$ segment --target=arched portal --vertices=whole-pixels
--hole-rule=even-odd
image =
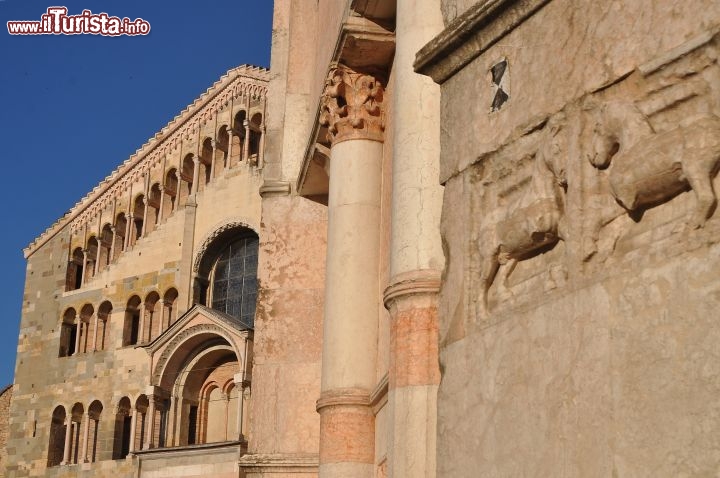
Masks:
[[[239,440],[242,429],[239,418],[243,416],[242,407],[246,406],[232,390],[242,374],[242,356],[239,356],[228,335],[210,326],[197,326],[187,330],[180,340],[176,340],[168,345],[172,352],[167,361],[159,363],[156,375],[159,379],[159,386],[171,397],[167,422],[158,440],[167,446],[188,445]]]

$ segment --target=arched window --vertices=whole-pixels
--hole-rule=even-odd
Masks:
[[[70,420],[71,431],[69,437],[70,442],[65,445],[70,449],[69,463],[75,464],[79,463],[80,453],[81,427],[84,413],[84,406],[80,403],[76,403],[71,410],[71,422]]]
[[[105,301],[98,307],[98,328],[96,337],[96,350],[105,350],[107,346],[107,340],[108,342],[107,334],[110,316],[112,312],[112,305],[109,301]]]
[[[62,462],[65,444],[66,426],[66,412],[64,406],[57,406],[52,413],[49,437],[47,467],[59,466]]]
[[[256,112],[252,117],[250,123],[250,129],[249,150],[250,162],[257,165],[257,159],[259,154],[260,146],[261,134],[262,114]]]
[[[120,255],[125,249],[125,241],[127,226],[127,219],[124,213],[121,213],[117,215],[115,222],[115,244],[113,254],[114,256],[112,260],[117,260]]]
[[[243,160],[244,154],[243,150],[245,141],[246,132],[245,121],[247,116],[245,111],[241,110],[235,115],[233,123],[232,150],[232,156],[230,159],[229,167],[233,167]]]
[[[175,210],[178,188],[177,170],[173,168],[166,173],[163,191],[164,196],[165,195],[162,214],[165,219]]]
[[[95,273],[95,267],[98,251],[99,244],[97,239],[95,236],[91,236],[88,240],[86,250],[86,257],[85,274],[88,279],[94,278]]]
[[[139,396],[136,402],[135,408],[137,412],[136,417],[135,433],[133,445],[133,450],[142,450],[145,442],[146,428],[148,426],[147,413],[149,405],[149,401],[147,396],[143,394]]]
[[[115,419],[115,431],[113,439],[113,448],[112,459],[123,459],[129,454],[131,434],[131,403],[128,397],[123,397],[119,402]]]
[[[209,248],[202,262],[198,279],[199,293],[197,298],[199,302],[239,319],[249,326],[253,327],[257,293],[258,236],[248,229],[229,231],[235,233],[229,237],[227,233],[218,238]]]
[[[165,293],[163,297],[163,308],[164,306],[163,317],[164,321],[163,330],[167,329],[174,323],[177,318],[177,304],[178,293],[175,288],[169,288]]]
[[[201,180],[199,190],[203,190],[205,185],[209,183],[212,177],[213,157],[213,153],[212,138],[206,138],[203,142],[200,158],[200,176]]]
[[[144,304],[144,311],[145,315],[143,323],[143,328],[141,342],[143,343],[151,341],[159,335],[162,324],[158,303],[160,299],[159,294],[153,291],[147,295]]]
[[[80,314],[78,339],[78,352],[82,353],[86,353],[93,350],[94,342],[94,309],[91,304],[87,304],[82,307]]]
[[[90,462],[94,462],[97,461],[98,449],[98,435],[100,418],[103,408],[102,404],[97,399],[90,404],[88,411],[89,424],[87,436],[87,445],[83,450],[87,450],[88,456],[82,458]]]
[[[60,338],[59,357],[73,356],[76,352],[77,330],[76,318],[77,314],[74,308],[68,308],[63,315],[60,333]]]
[[[135,295],[128,300],[125,312],[125,317],[123,329],[123,346],[138,344],[140,329],[140,309],[141,299]]]
[[[228,167],[228,159],[229,137],[227,126],[222,126],[219,131],[217,136],[217,140],[215,162],[213,169],[215,172],[215,178],[222,174],[223,170]]]
[[[181,173],[181,178],[182,182],[179,186],[179,205],[183,207],[186,203],[188,197],[192,190],[194,171],[194,167],[193,154],[187,154],[183,161]]]
[[[134,233],[135,234],[131,233],[131,243],[134,244],[136,240],[142,237],[143,233],[144,222],[145,208],[145,198],[143,194],[139,194],[136,198],[134,202],[133,215],[133,220],[135,228]]]
[[[110,224],[106,224],[103,228],[101,232],[99,244],[100,252],[99,256],[98,271],[99,272],[105,269],[111,263],[111,252],[114,235]]]
[[[73,250],[72,256],[68,264],[66,279],[66,291],[76,290],[82,287],[84,260],[84,254],[82,248],[78,247]]]
[[[155,183],[151,188],[148,200],[148,222],[146,226],[147,230],[146,233],[153,231],[158,223],[160,215],[160,207],[162,192],[161,192],[159,183]]]

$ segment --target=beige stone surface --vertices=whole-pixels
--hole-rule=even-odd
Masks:
[[[714,201],[711,182],[716,190],[718,92],[717,32],[720,16],[716,2],[569,2],[553,0],[525,20],[511,14],[530,2],[507,2],[503,10],[466,30],[467,37],[490,42],[486,48],[473,51],[460,41],[453,48],[470,62],[446,78],[447,68],[457,68],[446,52],[432,60],[432,52],[451,44],[449,35],[421,53],[423,68],[441,79],[443,120],[441,178],[445,185],[442,226],[447,261],[440,300],[440,355],[442,378],[438,394],[438,476],[713,476],[719,471],[717,403],[711,398],[719,384],[713,343],[720,330],[713,319],[718,305],[718,215],[706,206]],[[504,59],[508,64],[501,85],[510,96],[496,111],[490,111],[495,93],[490,69]],[[482,2],[445,2],[446,16],[451,8],[478,13]],[[701,19],[690,12],[703,11]]]

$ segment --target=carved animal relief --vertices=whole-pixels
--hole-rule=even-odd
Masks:
[[[515,203],[506,209],[505,213],[496,224],[491,225],[490,240],[485,240],[480,243],[482,301],[481,308],[488,310],[488,293],[495,280],[501,265],[507,265],[503,279],[503,285],[507,288],[507,279],[514,269],[518,261],[532,257],[543,249],[552,248],[560,239],[564,239],[564,214],[565,190],[567,186],[565,167],[567,150],[564,114],[560,113],[548,120],[538,139],[537,148],[533,156],[530,180]]]

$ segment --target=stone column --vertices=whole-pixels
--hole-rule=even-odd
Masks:
[[[146,412],[145,441],[144,439],[143,450],[154,448],[155,413],[156,406],[155,405],[155,396],[151,395],[148,396],[149,404]]]
[[[176,186],[175,199],[172,210],[175,211],[179,208],[180,194],[180,190],[182,186],[182,175],[180,169],[176,169],[175,173],[176,177]]]
[[[370,395],[376,383],[376,368],[379,304],[380,213],[384,127],[382,118],[383,84],[376,78],[350,69],[342,65],[334,65],[329,74],[322,100],[321,124],[327,126],[331,143],[325,302],[323,338],[321,394],[316,407],[320,415],[320,477],[374,477],[374,416],[370,404]]]
[[[190,194],[191,196],[195,196],[198,190],[199,176],[199,158],[195,155],[193,158],[193,181]]]
[[[147,220],[148,216],[149,202],[147,194],[147,190],[146,193],[143,197],[143,202],[144,206],[143,211],[143,221],[142,232],[141,237],[145,237],[147,234],[148,226],[148,222]]]
[[[212,149],[210,165],[209,164],[210,170],[210,175],[211,180],[214,179],[216,165],[215,164],[216,158],[217,144],[217,140],[215,139],[211,139],[211,145]]]
[[[143,300],[138,306],[140,314],[138,328],[139,326],[138,337],[138,344],[145,343],[145,333],[146,313],[145,304]]]
[[[89,432],[90,418],[89,412],[88,410],[86,417],[85,423],[83,429],[83,442],[81,458],[77,461],[86,463],[90,461],[87,459],[88,445]]]
[[[95,260],[93,268],[93,277],[97,276],[99,269],[100,259],[102,248],[102,237],[100,233],[96,238],[97,242],[97,247]]]
[[[132,410],[131,423],[130,432],[129,449],[129,453],[132,454],[135,450],[136,429],[137,425],[137,410],[134,406]]]
[[[78,320],[79,317],[77,312],[73,320],[76,325],[75,343],[74,346],[73,355],[75,356],[79,353],[80,349],[80,344],[82,328],[82,320]]]
[[[134,223],[134,217],[131,213],[126,216],[127,221],[126,226],[126,232],[124,240],[124,250],[128,250],[131,244],[131,237],[130,239],[132,226]]]
[[[249,149],[250,127],[250,123],[248,119],[244,119],[243,123],[245,134],[243,145],[243,161],[247,163],[249,156]],[[249,108],[247,113],[249,116]]]
[[[116,227],[115,225],[111,225],[112,236],[112,240],[110,248],[109,253],[108,263],[112,263],[114,260],[115,256],[116,238],[117,236],[116,231]]]
[[[93,340],[92,343],[92,351],[97,351],[97,341],[98,331],[99,319],[97,311],[95,311],[94,316]]]
[[[168,412],[166,439],[166,447],[176,446],[180,443],[177,430],[178,416],[178,404],[181,400],[174,396],[170,396],[170,404]]]
[[[234,375],[234,380],[235,386],[238,391],[238,401],[237,406],[238,406],[236,430],[237,430],[237,436],[231,438],[229,436],[228,439],[235,439],[244,440],[243,429],[243,412],[244,392],[245,388],[243,378],[243,372]]]
[[[63,459],[61,464],[65,465],[69,464],[70,460],[71,445],[72,423],[72,417],[70,414],[67,418],[67,420],[65,437]]]
[[[226,130],[228,137],[227,157],[224,165],[224,169],[228,169],[230,166],[232,151],[232,137],[234,133],[231,127],[228,127]]]
[[[258,169],[262,169],[264,164],[265,137],[266,133],[266,129],[264,125],[261,128],[261,133],[259,149],[257,164]]]
[[[87,248],[82,250],[83,256],[83,264],[81,281],[81,285],[84,285],[86,281],[87,275],[87,260],[88,252]]]
[[[157,215],[157,223],[160,224],[163,218],[164,201],[164,197],[165,195],[164,191],[165,187],[162,183],[159,187],[160,195],[160,200],[159,207]]]
[[[394,85],[392,102],[393,118],[393,149],[390,280],[384,296],[386,306],[390,312],[391,332],[388,406],[392,439],[389,445],[389,476],[408,477],[435,477],[436,417],[437,391],[439,383],[437,302],[444,259],[440,236],[440,220],[443,190],[439,183],[440,107],[440,87],[429,78],[415,73],[412,67],[416,52],[444,28],[439,0],[397,0],[396,45],[393,67]]]

